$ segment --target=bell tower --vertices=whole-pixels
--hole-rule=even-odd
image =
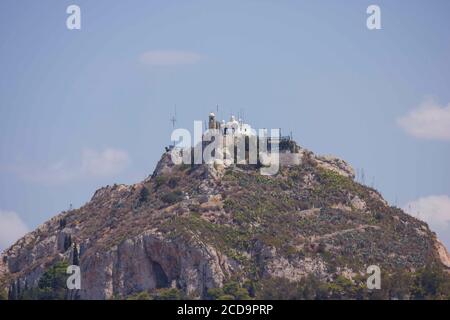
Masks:
[[[209,116],[209,123],[208,125],[209,129],[217,129],[216,126],[215,114],[214,113],[210,113]]]

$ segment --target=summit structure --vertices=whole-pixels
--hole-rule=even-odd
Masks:
[[[229,135],[244,136],[256,136],[256,131],[252,129],[250,125],[246,123],[241,119],[236,120],[234,115],[231,116],[229,121],[225,123],[225,120],[217,121],[214,113],[209,113],[208,129],[215,129],[220,130],[221,134],[225,136]]]

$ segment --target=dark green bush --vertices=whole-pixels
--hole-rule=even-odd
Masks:
[[[165,176],[161,175],[159,176],[158,176],[154,179],[156,188],[158,188],[164,184],[166,183],[168,178]]]
[[[178,190],[175,190],[175,191],[164,194],[161,198],[162,201],[168,204],[173,204],[183,199],[183,195],[182,191]]]

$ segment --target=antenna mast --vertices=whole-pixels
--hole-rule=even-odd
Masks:
[[[174,108],[174,112],[171,118],[170,119],[171,123],[172,121],[172,126],[173,130],[175,129],[175,125],[177,120],[176,115],[177,117],[176,106],[175,104]],[[171,141],[173,142],[173,146],[175,146],[175,141]]]
[[[172,126],[174,130],[175,126],[177,120],[176,118],[177,114],[176,109],[176,104],[174,108],[174,113],[170,119],[170,121],[172,122]]]

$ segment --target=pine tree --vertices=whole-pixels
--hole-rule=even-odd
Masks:
[[[78,267],[79,263],[79,254],[76,243],[74,243],[73,246],[73,259],[72,263],[73,265],[77,265]]]

